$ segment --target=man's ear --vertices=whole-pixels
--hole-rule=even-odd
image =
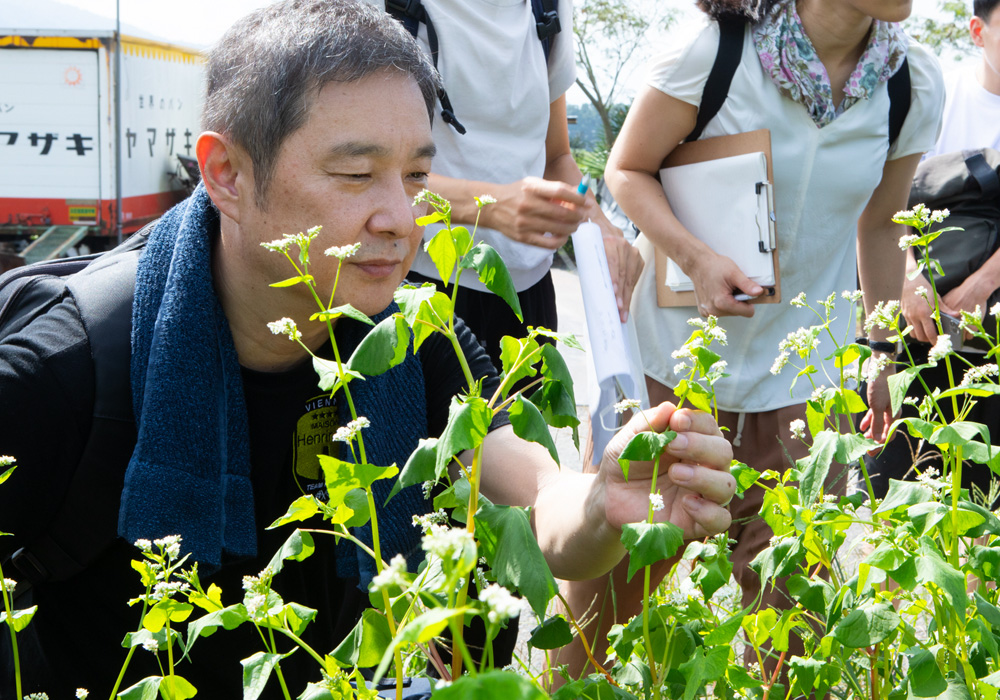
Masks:
[[[239,223],[241,206],[247,206],[246,197],[252,197],[253,181],[249,171],[249,162],[242,150],[221,134],[214,132],[203,132],[196,141],[196,153],[203,181],[210,197],[222,214]]]
[[[970,21],[969,29],[971,38],[974,45],[981,48],[984,48],[984,41],[982,37],[982,31],[985,26],[985,23],[982,18],[974,15]]]

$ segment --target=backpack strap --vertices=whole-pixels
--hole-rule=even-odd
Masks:
[[[541,41],[546,62],[548,62],[553,38],[561,29],[556,0],[531,0],[532,9],[536,24],[536,29],[538,37]]]
[[[902,65],[888,80],[887,87],[890,104],[888,120],[889,120],[889,141],[890,147],[896,142],[909,111],[911,104],[911,78],[908,58],[904,58]]]
[[[745,35],[746,18],[733,15],[726,15],[719,18],[720,41],[715,60],[706,82],[699,108],[695,127],[684,141],[689,142],[698,140],[707,124],[719,112],[727,97],[736,70],[741,60]]]
[[[115,467],[127,463],[136,442],[136,430],[132,409],[129,367],[131,352],[131,312],[138,259],[153,224],[149,224],[116,249],[98,257],[79,272],[66,279],[65,286],[75,300],[91,349],[94,364],[95,398],[90,431],[83,453],[65,492],[65,499],[44,533],[32,539],[11,555],[11,562],[19,571],[23,582],[34,584],[49,580],[65,580],[81,572],[111,546],[117,537],[117,499],[121,491],[124,471]],[[19,596],[30,587],[18,585]]]
[[[980,188],[982,200],[986,200],[1000,197],[1000,176],[989,164],[981,151],[963,151],[962,155],[969,172]]]
[[[437,34],[432,20],[420,0],[385,0],[385,9],[391,16],[400,21],[410,34],[415,38],[418,36],[419,24],[423,23],[427,29],[428,43],[434,67],[437,68],[438,61],[439,45]],[[466,134],[466,129],[458,120],[444,87],[438,89],[437,95],[442,107],[441,116],[444,122],[450,125],[460,134]]]

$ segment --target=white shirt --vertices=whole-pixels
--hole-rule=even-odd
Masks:
[[[728,364],[728,376],[715,385],[719,409],[756,413],[804,402],[813,390],[807,379],[801,377],[790,395],[789,387],[796,371],[789,366],[778,377],[769,373],[780,343],[789,332],[818,323],[812,310],[791,307],[788,302],[803,290],[811,305],[835,292],[838,299],[832,331],[841,344],[854,341],[854,308],[839,296],[842,291],[856,289],[856,223],[881,179],[885,161],[925,151],[936,141],[943,91],[937,59],[912,41],[908,52],[912,87],[911,108],[892,152],[888,149],[889,96],[883,84],[870,99],[856,103],[827,126],[818,129],[804,106],[782,96],[762,67],[748,27],[741,60],[724,105],[706,127],[703,138],[769,128],[771,133],[782,302],[756,305],[754,318],[726,317],[719,320],[728,333],[728,347],[714,348]],[[694,307],[659,308],[656,303],[652,245],[644,235],[639,244],[647,263],[633,296],[632,310],[639,333],[645,373],[670,387],[676,386],[680,378],[673,370],[676,361],[669,355],[691,335],[687,319],[698,315]],[[674,47],[653,62],[648,81],[651,86],[692,105],[698,105],[719,44],[718,24],[709,21],[692,42]],[[815,383],[831,385],[839,376],[832,362],[818,360],[833,353],[832,343],[824,336],[811,362],[821,369]],[[822,374],[823,365],[831,379]]]
[[[936,145],[928,152],[927,156],[957,151],[987,147],[1000,150],[1000,96],[987,91],[977,80],[974,68],[965,67],[951,72],[944,79],[946,96],[940,137]]]
[[[431,171],[452,178],[507,184],[529,176],[543,177],[546,163],[545,140],[548,130],[550,104],[564,94],[573,84],[576,76],[572,21],[572,0],[559,0],[558,9],[561,31],[551,41],[550,57],[547,64],[529,0],[422,0],[437,33],[439,49],[437,66],[456,116],[468,132],[462,136],[436,115],[432,134],[438,150]],[[475,237],[496,248],[506,263],[518,293],[537,283],[550,268],[554,251],[514,241],[498,231],[480,227]],[[422,249],[411,267],[416,272],[435,279],[441,278],[429,257]],[[487,291],[473,272],[465,271],[460,282],[462,287]],[[418,36],[421,46],[429,53],[425,26],[421,23]],[[441,225],[430,225],[425,228],[424,240],[430,240]]]

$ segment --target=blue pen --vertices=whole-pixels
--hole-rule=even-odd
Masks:
[[[581,181],[577,188],[577,192],[581,195],[585,195],[588,189],[588,185],[585,181]]]

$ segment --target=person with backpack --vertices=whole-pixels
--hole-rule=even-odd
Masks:
[[[802,293],[811,305],[836,294],[834,337],[853,337],[854,303],[839,296],[855,287],[859,272],[866,310],[900,295],[904,262],[897,242],[904,231],[890,220],[905,204],[913,173],[922,153],[934,145],[940,118],[943,86],[935,57],[908,38],[899,25],[911,12],[908,0],[888,2],[849,0],[700,0],[708,20],[689,41],[676,43],[652,62],[648,82],[635,99],[609,160],[605,179],[616,200],[642,233],[639,245],[648,262],[634,293],[631,311],[640,332],[641,353],[652,403],[670,397],[680,378],[672,352],[682,346],[691,334],[690,316],[716,316],[728,336],[728,346],[712,345],[727,363],[727,377],[715,384],[720,424],[726,427],[736,458],[759,470],[785,470],[806,453],[806,446],[792,435],[791,422],[802,419],[813,387],[802,377],[789,395],[790,376],[771,373],[779,345],[790,332],[816,324],[814,312],[787,303]],[[747,278],[723,251],[709,250],[679,224],[656,176],[665,157],[700,126],[702,138],[770,129],[782,303],[754,305],[736,295],[759,296],[763,287]],[[790,603],[780,589],[762,589],[748,563],[767,546],[773,532],[758,515],[764,491],[759,486],[732,503],[733,573],[741,588],[743,606],[784,608]],[[658,308],[652,257],[654,246],[676,261],[694,284],[698,307]],[[885,372],[870,388],[867,432],[878,440],[892,421]],[[897,73],[910,84],[902,93],[906,115],[896,135],[891,125],[898,100],[889,96]],[[710,76],[730,52],[736,55],[729,68],[730,85],[709,91]],[[619,620],[638,609],[634,594],[616,586]],[[869,341],[877,357],[895,353],[886,331],[874,331]],[[577,603],[584,610],[603,587],[601,583],[580,587]],[[827,493],[844,493],[845,476],[833,470]],[[831,355],[829,339],[821,338],[814,359]],[[831,359],[823,362],[830,377],[840,376]],[[705,122],[701,113],[710,104],[717,109]]]
[[[267,529],[301,494],[325,494],[317,446],[338,451],[337,432],[352,416],[343,393],[320,390],[310,355],[286,333],[329,362],[334,358],[326,322],[310,320],[316,303],[305,285],[269,287],[289,277],[288,262],[279,250],[318,225],[310,267],[321,297],[332,298],[379,320],[395,310],[393,298],[422,240],[414,198],[426,186],[434,152],[431,128],[439,79],[412,37],[384,13],[356,0],[283,0],[246,16],[229,30],[209,56],[203,127],[196,149],[203,184],[127,247],[115,250],[70,277],[23,273],[14,293],[5,281],[0,340],[0,449],[19,464],[0,489],[0,542],[5,577],[17,581],[16,607],[38,606],[32,621],[17,635],[24,692],[67,698],[82,686],[94,697],[109,696],[126,656],[121,640],[139,624],[140,609],[127,604],[144,590],[129,561],[143,558],[132,544],[180,534],[178,554],[189,553],[205,587],[217,583],[227,606],[242,600],[245,577],[258,577],[290,533],[290,527]],[[636,419],[606,455],[606,468],[597,478],[559,469],[543,446],[519,440],[502,414],[489,427],[482,466],[481,493],[496,503],[531,506],[535,534],[556,576],[593,576],[622,558],[621,525],[646,520],[652,464],[633,462],[627,486],[616,459],[630,436],[648,427]],[[421,438],[442,432],[454,395],[467,387],[450,342],[436,334],[387,372],[352,384],[353,407],[369,421],[364,433],[369,464],[404,464]],[[662,405],[651,416],[654,430],[677,429],[684,438],[671,444],[662,516],[697,538],[727,528],[734,481],[728,470],[731,451],[712,418]],[[311,647],[325,654],[345,639],[367,607],[374,566],[360,550],[317,540],[315,554],[278,572],[274,588],[286,599],[319,611],[304,634]],[[241,660],[262,651],[258,629],[247,625],[201,639],[177,669],[206,699],[243,698]],[[413,517],[434,510],[420,487],[409,487],[385,504],[386,492],[377,492],[383,560],[405,555],[411,571],[423,555]],[[457,332],[470,369],[492,393],[500,379],[472,334],[459,322]],[[279,661],[283,675],[297,692],[321,675],[316,660],[301,651]],[[120,690],[161,671],[162,657],[135,647]],[[344,316],[332,322],[340,351],[348,358],[370,327]],[[10,635],[0,635],[0,698],[13,698],[15,685]],[[285,697],[272,678],[259,697]]]
[[[966,344],[952,320],[980,308],[986,328],[996,328],[996,315],[990,312],[1000,300],[1000,87],[1000,0],[974,0],[969,32],[973,44],[981,49],[981,60],[945,74],[945,103],[940,138],[918,167],[908,207],[921,202],[933,210],[949,209],[951,216],[932,228],[959,226],[964,230],[943,234],[931,245],[931,257],[942,260],[945,276],[934,279],[944,322],[952,325],[954,349],[974,368],[996,363],[985,356],[986,347]],[[916,273],[917,262],[912,249],[906,252],[907,273],[902,286],[901,309],[908,325],[913,326],[906,343],[915,365],[926,364],[930,348],[938,339],[938,328],[931,314],[930,283],[925,273]],[[872,486],[877,496],[885,496],[891,479],[913,478],[915,464],[921,473],[931,467],[941,471],[939,453],[932,447],[923,446],[901,429],[882,452],[867,460]],[[1000,397],[981,397],[965,420],[986,424],[994,441],[1000,433]],[[962,474],[964,486],[980,490],[979,498],[987,497],[994,477],[989,468],[969,462]],[[921,371],[921,377],[930,389],[950,387],[946,363],[942,362]],[[952,361],[955,383],[960,382],[969,365]],[[911,383],[907,396],[920,400],[925,395],[920,382]],[[939,405],[950,420],[952,404],[943,400]],[[916,408],[904,405],[903,416],[917,416]]]
[[[476,239],[485,241],[501,254],[511,273],[524,316],[520,322],[503,300],[493,294],[473,275],[462,275],[457,314],[468,324],[499,368],[502,336],[522,336],[529,326],[557,329],[558,314],[551,272],[554,252],[565,244],[580,223],[590,218],[600,226],[623,321],[643,259],[605,215],[592,193],[581,194],[576,190],[582,176],[570,151],[565,95],[576,76],[572,0],[510,0],[498,3],[485,0],[368,0],[384,6],[413,32],[442,75],[443,89],[439,99],[443,117],[433,125],[437,155],[427,188],[451,201],[453,222],[477,229]],[[409,279],[416,283],[431,282],[444,289],[441,275],[424,250],[419,251]],[[473,198],[487,193],[497,202],[480,211]],[[429,242],[441,225],[427,225],[423,238]]]

